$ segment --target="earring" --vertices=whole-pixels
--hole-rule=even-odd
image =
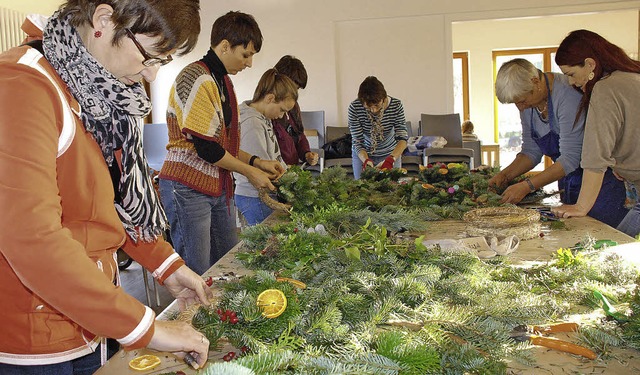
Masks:
[[[102,32],[99,30],[98,30],[94,32],[94,37],[96,38],[100,38],[102,36]]]
[[[589,81],[593,80],[595,76],[594,72],[593,71],[589,73],[588,78]]]

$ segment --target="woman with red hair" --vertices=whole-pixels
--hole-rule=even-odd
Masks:
[[[557,51],[555,61],[565,75],[569,76],[569,83],[584,93],[578,113],[587,112],[581,165],[584,170],[582,186],[576,205],[562,205],[552,211],[560,217],[585,216],[593,205],[599,193],[606,168],[612,168],[617,176],[624,180],[628,192],[635,192],[635,188],[640,186],[640,149],[638,145],[640,138],[640,106],[636,103],[640,102],[640,62],[632,59],[619,47],[611,43],[596,33],[586,30],[577,30],[570,33],[562,42]],[[635,237],[640,233],[640,206],[636,198],[631,209],[617,228],[629,235]],[[629,198],[636,194],[628,194]]]

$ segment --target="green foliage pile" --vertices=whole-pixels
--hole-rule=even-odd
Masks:
[[[421,170],[418,178],[408,178],[402,170],[380,171],[368,168],[358,182],[348,178],[342,168],[329,168],[314,179],[309,172],[294,167],[281,177],[278,188],[280,198],[294,206],[289,221],[247,228],[242,233],[244,248],[237,256],[255,275],[227,282],[217,307],[201,307],[192,320],[193,325],[207,336],[215,348],[223,339],[244,350],[232,362],[211,364],[202,374],[506,374],[508,361],[514,360],[527,364],[535,364],[531,346],[510,339],[511,330],[518,325],[542,325],[565,320],[568,316],[600,308],[592,292],[597,289],[630,317],[626,322],[613,322],[606,318],[581,324],[579,342],[608,359],[612,346],[640,347],[640,291],[633,291],[638,273],[615,256],[600,257],[595,249],[596,240],[588,239],[570,249],[559,249],[553,261],[525,268],[512,265],[502,257],[484,261],[466,252],[441,252],[439,248],[428,248],[413,233],[425,233],[428,221],[459,217],[470,208],[497,204],[499,198],[487,189],[487,181],[496,170],[485,170],[472,173],[462,164],[432,164]],[[273,319],[264,318],[255,301],[264,289],[282,290],[289,302],[283,314]],[[236,311],[238,324],[220,320],[219,311]],[[305,282],[305,289],[277,277],[291,278]]]
[[[237,256],[256,274],[227,284],[218,306],[211,309],[201,308],[192,323],[208,336],[213,345],[223,335],[235,346],[248,348],[248,352],[234,361],[239,373],[227,364],[212,364],[207,371],[216,371],[217,366],[224,366],[227,374],[245,373],[247,369],[259,374],[505,374],[509,359],[531,364],[535,362],[529,346],[511,341],[509,333],[519,324],[543,324],[560,321],[569,315],[598,307],[592,296],[595,288],[620,304],[634,302],[639,298],[628,291],[638,274],[614,255],[603,259],[587,245],[577,249],[561,249],[553,261],[528,268],[516,267],[499,257],[487,262],[467,253],[442,253],[436,248],[425,248],[422,239],[391,231],[369,220],[357,230],[337,236],[310,231],[300,223],[306,219],[298,216],[298,221],[272,226],[259,225],[244,230],[245,250]],[[581,342],[606,358],[612,346],[634,346],[633,338],[623,335],[623,329],[617,324],[592,322],[581,327]],[[281,289],[289,301],[285,313],[274,319],[263,318],[256,306],[256,295],[269,288]],[[236,311],[240,321],[234,325],[220,321],[216,309]],[[303,281],[308,287],[300,289],[285,281],[277,281],[275,276],[284,276]],[[314,217],[329,216],[324,212]]]
[[[423,168],[417,176],[408,178],[404,169],[379,170],[374,168],[368,168],[362,172],[361,179],[356,181],[348,177],[345,169],[338,167],[327,168],[318,177],[313,177],[309,171],[305,171],[297,167],[290,168],[278,181],[278,195],[284,201],[293,205],[293,212],[308,213],[316,209],[338,205],[354,210],[365,209],[375,212],[389,206],[395,206],[414,209],[429,209],[431,213],[440,219],[444,217],[459,217],[465,212],[473,208],[499,205],[500,197],[494,192],[488,190],[488,180],[497,170],[491,169],[469,171],[467,164],[453,163],[446,164],[436,163]],[[446,207],[457,212],[455,216],[446,216],[448,212],[443,212],[443,216],[438,216],[440,207]]]

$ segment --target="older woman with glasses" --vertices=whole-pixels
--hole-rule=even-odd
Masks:
[[[184,305],[198,301],[208,305],[211,293],[202,279],[188,268],[163,237],[167,222],[148,174],[141,141],[140,124],[152,107],[140,81],[154,81],[159,67],[171,61],[171,53],[183,54],[193,50],[200,30],[198,0],[68,0],[51,18],[31,18],[23,28],[35,31],[28,44],[0,54],[0,132],[6,136],[0,137],[0,206],[6,210],[0,217],[0,290],[3,302],[0,312],[0,374],[93,374],[120,345],[128,349],[144,348],[172,352],[181,357],[190,352],[201,366],[207,361],[209,342],[187,323],[156,321],[154,312],[119,287],[115,254],[120,247],[147,269]]]
[[[402,102],[398,99],[388,96],[383,84],[375,76],[368,76],[360,85],[357,99],[352,102],[348,109],[348,124],[352,137],[352,161],[354,178],[359,179],[362,171],[366,168],[371,167],[386,169],[397,168],[401,166],[401,156],[407,145],[408,136]]]
[[[580,192],[583,171],[580,167],[580,161],[584,131],[584,116],[577,116],[581,95],[569,85],[568,79],[560,73],[542,72],[527,60],[518,58],[505,63],[500,67],[496,79],[496,95],[501,103],[514,103],[520,111],[522,127],[522,150],[512,163],[489,180],[489,185],[499,189],[506,189],[502,194],[502,202],[517,204],[529,193],[550,183],[557,181],[562,203],[575,203]],[[607,193],[600,196],[589,215],[613,227],[617,226],[628,211],[624,206],[625,198],[625,190],[622,182],[618,181],[609,170],[604,182]],[[543,155],[549,156],[554,162],[549,168],[521,182],[507,186],[513,179],[533,169],[541,160]]]

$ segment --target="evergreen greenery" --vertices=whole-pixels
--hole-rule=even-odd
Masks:
[[[275,227],[257,226],[245,231],[248,246],[240,257],[248,267],[256,270],[256,275],[228,283],[217,308],[236,311],[240,320],[237,326],[222,322],[212,310],[201,308],[192,323],[214,341],[221,335],[225,336],[238,348],[245,346],[250,350],[234,362],[259,374],[460,374],[464,373],[493,374],[506,373],[507,359],[529,364],[535,363],[529,346],[510,340],[511,329],[520,324],[543,324],[560,321],[571,314],[597,308],[591,292],[597,288],[618,303],[633,303],[638,297],[628,291],[638,273],[613,255],[603,259],[587,245],[578,250],[562,249],[551,262],[528,268],[517,267],[502,258],[486,262],[466,253],[440,253],[438,249],[426,248],[416,237],[400,237],[369,221],[354,234],[336,239],[330,236],[291,230],[291,226],[277,226],[283,233],[274,232]],[[617,324],[596,321],[583,323],[580,334],[580,342],[606,358],[612,346],[636,346],[639,338],[627,333]],[[290,301],[284,314],[274,319],[263,318],[255,304],[256,295],[269,288],[281,289]],[[306,289],[300,289],[285,281],[276,281],[276,274],[293,277],[306,283]],[[266,253],[259,250],[267,247],[276,249]]]
[[[424,232],[430,220],[458,216],[468,208],[491,203],[490,192],[486,192],[486,173],[471,175],[461,166],[445,166],[447,174],[439,164],[422,171],[420,176],[430,181],[415,180],[402,182],[402,172],[377,173],[361,181],[349,181],[340,168],[329,168],[314,180],[307,172],[294,168],[280,179],[279,192],[282,198],[293,205],[291,220],[271,225],[259,225],[243,230],[244,249],[236,256],[255,274],[227,283],[216,307],[199,309],[192,322],[216,347],[223,336],[243,352],[232,363],[210,364],[202,374],[506,374],[509,359],[532,365],[536,362],[529,345],[515,342],[509,335],[517,325],[542,325],[565,320],[570,315],[600,308],[592,293],[597,289],[630,317],[626,323],[603,320],[582,322],[578,340],[607,360],[612,346],[640,348],[640,292],[633,288],[639,273],[615,256],[601,257],[594,247],[597,242],[589,237],[572,248],[560,249],[551,261],[526,268],[514,265],[502,256],[485,261],[465,252],[442,252],[437,248],[428,248],[411,232]],[[280,289],[288,301],[284,314],[272,319],[264,318],[256,302],[257,295],[267,289]],[[447,190],[451,187],[446,176],[456,178],[458,189],[446,197],[448,205],[431,205],[424,184]],[[219,311],[236,311],[238,324],[221,320]],[[279,275],[299,280],[307,285],[303,290],[285,280],[278,281]],[[387,201],[387,205],[377,204],[367,192],[380,193],[379,202]],[[474,188],[471,194],[458,191]],[[475,189],[484,186],[485,190],[479,194]]]

